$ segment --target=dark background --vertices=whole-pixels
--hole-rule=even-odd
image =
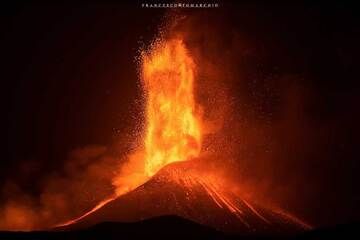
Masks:
[[[10,179],[35,195],[38,190],[38,184],[46,173],[59,170],[70,151],[76,147],[94,144],[108,145],[124,133],[137,127],[134,118],[141,110],[141,104],[136,103],[141,94],[139,87],[136,60],[139,47],[150,42],[156,33],[165,9],[142,9],[140,3],[93,2],[87,3],[48,3],[36,1],[32,3],[15,3],[1,6],[1,38],[0,42],[1,62],[1,137],[3,141],[0,164],[0,184]],[[256,115],[263,116],[264,111],[276,114],[277,108],[273,107],[275,99],[268,101],[269,95],[250,95],[251,91],[266,93],[267,82],[260,79],[271,79],[272,75],[295,76],[300,85],[311,89],[310,103],[302,113],[312,125],[312,131],[326,133],[317,151],[311,151],[311,158],[302,158],[302,177],[312,179],[308,184],[318,186],[307,202],[308,206],[302,206],[303,216],[316,225],[334,224],[359,220],[360,195],[358,188],[359,174],[358,151],[360,86],[358,68],[359,19],[356,6],[348,3],[324,3],[320,4],[243,1],[235,2],[220,2],[220,8],[207,10],[186,10],[189,14],[206,13],[209,20],[203,21],[204,27],[210,29],[212,24],[226,33],[239,32],[255,45],[257,55],[247,59],[247,82],[248,100]],[[232,94],[243,94],[244,89],[236,88],[242,84],[232,81]],[[276,127],[284,142],[291,133]],[[290,156],[298,153],[284,146],[285,151]],[[308,134],[309,141],[304,137],[302,144],[315,143]],[[291,170],[281,170],[286,172],[297,171],[296,163]],[[253,79],[261,80],[254,83]]]

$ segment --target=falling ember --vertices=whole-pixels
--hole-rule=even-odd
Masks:
[[[146,113],[147,125],[145,141],[145,149],[146,153],[145,166],[145,172],[147,176],[152,176],[163,167],[171,162],[188,160],[199,155],[201,144],[201,137],[200,120],[196,113],[196,106],[194,98],[194,77],[195,65],[192,58],[189,55],[182,40],[177,39],[156,43],[154,47],[150,52],[143,54],[142,71],[142,75],[145,89],[147,96]]]

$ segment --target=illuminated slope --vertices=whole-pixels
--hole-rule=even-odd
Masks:
[[[101,222],[127,222],[137,221],[157,216],[170,215],[177,215],[220,230],[228,232],[235,232],[245,234],[259,234],[296,232],[307,228],[306,225],[290,217],[262,208],[258,206],[254,206],[240,198],[230,192],[225,192],[213,185],[202,176],[198,172],[193,162],[188,162],[174,163],[169,165],[161,170],[148,182],[127,194],[124,195],[107,204],[95,212],[74,224],[66,227],[68,229],[77,229],[91,226]]]

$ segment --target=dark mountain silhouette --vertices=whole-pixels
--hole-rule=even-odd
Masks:
[[[360,224],[356,223],[331,227],[304,232],[296,234],[278,235],[270,235],[258,234],[254,235],[236,234],[229,234],[221,232],[209,227],[204,226],[177,216],[163,216],[132,223],[104,222],[88,228],[80,230],[41,231],[27,232],[0,232],[0,239],[8,240],[15,239],[22,239],[26,240],[31,239],[42,240],[46,239],[63,240],[89,240],[102,239],[106,240],[119,239],[205,239],[240,239],[244,240],[265,239],[292,239],[303,240],[314,239],[318,240],[337,239],[359,239],[360,235],[358,231]]]
[[[147,238],[152,239],[156,236],[156,239],[182,239],[187,238],[194,239],[192,238],[201,239],[220,239],[225,237],[224,234],[213,229],[176,216],[163,216],[161,217],[145,220],[134,223],[127,223],[105,222],[97,224],[87,229],[68,231],[64,230],[56,231],[45,231],[23,232],[0,232],[0,239],[35,239],[39,240],[46,239],[125,239],[130,239]]]

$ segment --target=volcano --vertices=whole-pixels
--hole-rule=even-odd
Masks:
[[[228,183],[226,177],[220,175],[219,169],[209,166],[216,157],[208,155],[202,151],[202,141],[208,132],[202,108],[195,100],[194,88],[197,66],[183,39],[178,37],[160,39],[153,44],[150,49],[142,53],[142,70],[141,75],[146,101],[145,115],[146,119],[143,143],[144,149],[139,149],[129,160],[125,166],[113,180],[115,191],[114,195],[104,200],[83,215],[58,226],[67,229],[83,229],[104,222],[136,222],[151,218],[170,215],[175,215],[225,232],[247,234],[281,234],[298,231],[308,226],[294,217],[264,207],[240,196],[232,190],[233,183]]]
[[[225,191],[206,180],[206,174],[201,174],[196,160],[192,161],[171,163],[162,169],[148,181],[134,190],[111,201],[96,211],[73,224],[61,228],[65,230],[74,230],[87,228],[102,222],[134,222],[165,215],[176,215],[194,221],[203,225],[210,226],[218,230],[230,233],[253,234],[281,234],[292,233],[304,230],[308,227],[299,221],[286,215],[265,208],[258,205],[251,204],[230,191]]]

